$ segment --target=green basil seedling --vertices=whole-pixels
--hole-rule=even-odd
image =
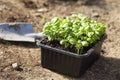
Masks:
[[[105,33],[105,29],[106,29],[105,25],[99,22],[92,20],[91,20],[87,17],[81,14],[72,14],[71,16],[67,16],[65,19],[59,18],[54,18],[49,22],[48,22],[44,25],[43,32],[47,37],[48,35],[48,39],[49,41],[58,40],[62,46],[63,44],[66,49],[69,46],[71,46],[75,48],[77,53],[80,54],[84,47],[87,47],[91,45],[92,44],[96,43]]]

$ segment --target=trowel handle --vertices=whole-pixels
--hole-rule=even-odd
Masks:
[[[33,33],[25,34],[25,36],[35,38],[44,38],[46,36],[41,32],[39,33]]]

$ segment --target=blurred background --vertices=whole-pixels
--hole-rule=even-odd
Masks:
[[[0,0],[0,21],[1,23],[10,22],[28,22],[33,24],[33,29],[34,27],[35,32],[41,32],[45,22],[49,21],[54,17],[59,17],[64,18],[64,17],[74,13],[81,13],[87,16],[91,19],[104,23],[107,27],[106,34],[107,32],[107,38],[104,42],[101,52],[101,57],[84,75],[80,78],[73,78],[55,73],[49,70],[45,69],[42,68],[40,62],[41,64],[40,57],[40,49],[32,46],[33,45],[28,44],[18,43],[13,43],[1,40],[0,41],[0,80],[120,80],[120,0]],[[18,71],[14,70],[11,65],[14,63],[16,63],[20,66],[22,70]]]

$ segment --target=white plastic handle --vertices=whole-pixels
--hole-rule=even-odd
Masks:
[[[35,38],[44,38],[46,36],[41,32],[39,33],[33,33],[25,34],[24,36]]]

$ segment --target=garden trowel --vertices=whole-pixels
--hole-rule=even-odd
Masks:
[[[41,38],[45,37],[42,32],[38,33],[34,33],[32,25],[33,24],[21,22],[17,22],[15,23],[1,23],[0,26],[0,39],[6,40],[9,41],[14,41],[29,42],[35,42],[36,40],[36,38],[42,39]]]

